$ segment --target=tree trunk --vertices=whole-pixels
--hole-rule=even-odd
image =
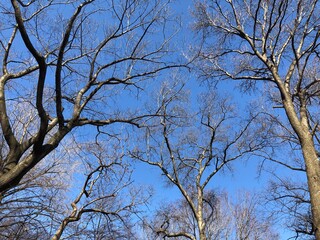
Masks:
[[[69,223],[69,221],[67,217],[66,219],[64,219],[57,230],[54,235],[51,239],[52,240],[59,240],[61,237],[65,229]]]
[[[206,240],[206,238],[205,229],[203,228],[199,230],[200,234],[200,240]]]
[[[279,84],[279,89],[282,94],[283,103],[286,113],[288,119],[290,123],[298,137],[301,147],[306,168],[307,179],[310,197],[314,231],[315,231],[316,240],[320,240],[320,164],[318,156],[313,139],[313,136],[309,129],[310,129],[306,107],[304,101],[304,99],[300,98],[301,102],[300,109],[300,119],[298,116],[291,99],[291,95]]]
[[[206,240],[205,225],[205,223],[203,219],[203,215],[201,211],[201,215],[200,213],[198,220],[199,236],[199,239],[202,240]],[[199,215],[199,212],[198,213]]]
[[[198,202],[197,211],[197,217],[196,215],[198,225],[199,233],[199,239],[202,240],[206,240],[206,234],[205,230],[206,224],[203,218],[203,200],[204,198],[203,193],[203,189],[199,186],[200,184],[198,184]],[[199,183],[200,177],[198,180],[198,183]]]
[[[301,140],[302,150],[306,166],[307,178],[308,182],[308,186],[310,194],[312,214],[313,218],[313,226],[315,231],[316,239],[320,240],[320,165],[317,153],[315,149],[314,144],[312,137],[310,133],[306,133],[305,138]]]

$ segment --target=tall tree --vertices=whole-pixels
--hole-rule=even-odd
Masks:
[[[313,223],[316,237],[320,240],[320,165],[318,152],[319,144],[318,129],[319,118],[318,109],[320,80],[318,67],[320,58],[319,51],[320,8],[318,0],[287,0],[283,1],[277,0],[269,1],[229,0],[199,2],[196,6],[195,15],[197,22],[195,28],[203,30],[203,46],[200,52],[201,57],[205,60],[202,64],[202,73],[207,76],[242,81],[242,86],[246,88],[259,87],[264,83],[267,89],[274,89],[272,98],[276,107],[283,108],[291,127],[299,142],[305,163],[312,209]]]
[[[161,71],[174,66],[168,59],[169,42],[176,29],[166,29],[168,1],[154,0],[140,1],[132,0],[110,1],[81,0],[73,1],[50,0],[30,1],[13,0],[0,2],[0,10],[3,17],[0,21],[1,37],[0,42],[1,46],[0,107],[0,124],[7,149],[0,160],[0,194],[15,187],[28,172],[55,149],[65,137],[75,128],[89,125],[101,128],[117,122],[139,125],[139,120],[143,118],[143,113],[121,111],[119,95],[141,89],[141,81],[153,77]],[[30,111],[37,113],[30,119],[25,118]],[[12,125],[15,121],[18,127]]]
[[[167,83],[163,85],[157,100],[162,117],[156,121],[151,123],[146,132],[147,139],[145,148],[139,146],[131,153],[134,158],[159,168],[170,186],[176,187],[179,191],[193,216],[196,225],[195,229],[184,226],[185,218],[175,219],[183,222],[176,224],[183,226],[179,228],[157,230],[167,237],[183,237],[187,239],[210,239],[209,221],[207,219],[208,209],[213,208],[209,201],[206,191],[218,173],[232,167],[232,161],[245,157],[269,145],[264,135],[268,129],[258,123],[259,114],[250,116],[248,121],[241,122],[237,117],[229,101],[211,93],[203,94],[199,97],[199,107],[190,107],[187,101],[188,97],[183,85]]]

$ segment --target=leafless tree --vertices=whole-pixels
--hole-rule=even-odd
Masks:
[[[89,170],[79,193],[71,203],[72,210],[67,211],[67,215],[61,222],[52,239],[57,240],[64,236],[63,239],[71,239],[75,238],[82,239],[135,239],[135,234],[133,228],[132,216],[139,213],[138,206],[146,203],[147,199],[144,194],[145,192],[140,189],[136,189],[131,186],[131,182],[129,169],[125,164],[118,161],[112,161],[108,163],[101,161],[96,168]],[[91,160],[91,167],[93,165]]]
[[[112,237],[128,239],[134,237],[132,216],[139,213],[138,206],[148,200],[144,196],[144,191],[136,190],[131,186],[129,165],[121,161],[125,140],[119,140],[120,135],[105,135],[100,132],[91,142],[87,138],[89,134],[82,135],[82,143],[77,136],[70,134],[61,142],[59,146],[46,160],[42,161],[29,172],[25,176],[17,186],[8,190],[3,193],[0,204],[0,219],[1,239],[48,239],[52,236],[58,240],[62,235],[64,239],[76,238],[112,239]],[[31,119],[35,116],[35,112],[29,111],[28,115],[23,117],[32,125]],[[19,122],[11,122],[18,132],[20,120]],[[7,150],[5,143],[0,151],[5,154]],[[18,116],[20,112],[16,106],[14,114]],[[68,208],[71,203],[72,209]]]
[[[132,0],[106,1],[91,0],[87,1],[52,0],[28,1],[13,0],[0,3],[0,10],[3,17],[0,23],[1,43],[0,112],[0,125],[8,151],[1,157],[0,182],[0,192],[4,192],[18,185],[22,178],[43,159],[50,154],[73,129],[89,125],[102,128],[113,123],[129,123],[137,126],[144,115],[128,107],[121,110],[121,95],[138,93],[143,86],[141,81],[153,77],[162,70],[178,66],[169,61],[169,42],[177,30],[173,28],[165,28],[168,17],[168,5],[170,1],[153,0],[141,1]],[[31,111],[36,113],[31,120],[23,118]],[[20,130],[12,125],[13,122],[17,122]],[[14,109],[19,106],[19,113]]]
[[[269,219],[265,218],[259,213],[257,197],[255,197],[249,194],[243,194],[237,199],[237,203],[233,203],[228,198],[227,193],[219,194],[210,191],[205,193],[205,201],[204,210],[207,227],[206,231],[207,239],[213,240],[226,239],[248,239],[279,239],[278,235],[272,228],[272,224]],[[147,235],[149,239],[164,239],[169,238],[166,233],[175,231],[194,232],[194,236],[197,236],[197,222],[187,202],[183,198],[162,207],[157,211],[152,219],[147,219],[144,226]],[[172,236],[173,239],[179,239],[181,238]]]
[[[283,226],[287,229],[293,232],[291,239],[315,239],[311,213],[311,206],[309,197],[309,193],[307,187],[306,182],[294,180],[288,177],[284,178],[279,178],[278,176],[274,176],[274,180],[270,181],[268,188],[266,189],[265,198],[266,205],[270,210],[271,214],[276,217],[283,222]]]
[[[193,234],[195,240],[198,235],[198,230],[197,222],[188,203],[183,198],[170,203],[166,203],[156,211],[153,217],[148,216],[144,223],[144,229],[148,237],[152,239],[164,239],[168,238],[179,239],[179,236],[174,236],[173,232],[188,232]],[[225,199],[212,192],[205,192],[204,217],[207,225],[206,230],[206,235],[208,239],[227,239],[231,234],[231,230],[230,228],[232,220],[227,209],[228,203],[224,202]]]
[[[87,140],[83,143],[74,143],[74,139],[60,145],[56,151],[44,162],[40,163],[28,173],[16,187],[6,191],[1,200],[0,209],[0,239],[6,239],[54,239],[135,239],[135,226],[136,220],[132,219],[140,213],[140,206],[147,203],[150,193],[144,189],[136,187],[132,184],[130,166],[122,160],[123,154],[119,138],[115,140],[104,138],[103,143],[99,141],[90,143]],[[65,155],[67,150],[71,156]]]
[[[226,99],[222,99],[213,93],[203,94],[199,97],[199,109],[190,112],[187,100],[187,93],[182,85],[164,84],[159,95],[158,102],[162,117],[159,122],[152,122],[146,133],[146,148],[139,146],[131,153],[134,158],[159,168],[168,181],[168,184],[177,188],[191,211],[197,228],[186,228],[183,222],[188,220],[185,219],[180,223],[183,227],[177,231],[170,232],[167,228],[157,230],[167,237],[183,237],[189,239],[207,239],[209,230],[206,221],[207,207],[206,190],[218,172],[232,168],[231,163],[237,159],[244,158],[268,145],[267,139],[263,137],[267,129],[254,120],[259,119],[259,114],[250,116],[248,121],[241,122],[236,116],[232,106]]]
[[[232,79],[241,81],[244,88],[260,87],[264,84],[267,88],[272,90],[270,94],[274,107],[282,108],[289,122],[293,133],[301,147],[306,169],[312,209],[313,223],[316,237],[320,240],[320,166],[318,153],[319,147],[318,127],[319,117],[318,111],[319,93],[319,26],[320,21],[319,2],[315,0],[289,0],[283,1],[275,0],[271,1],[229,0],[212,0],[204,2],[200,2],[196,5],[195,16],[197,20],[196,29],[203,30],[203,44],[199,55],[205,60],[202,64],[202,72],[204,76],[220,79]]]
[[[273,125],[273,129],[268,132],[268,138],[271,138],[273,143],[271,148],[264,149],[255,154],[263,159],[260,163],[259,170],[259,174],[262,174],[269,179],[269,183],[266,189],[262,190],[264,202],[271,215],[286,229],[292,233],[292,239],[314,239],[314,231],[311,214],[311,206],[308,188],[306,179],[305,166],[301,152],[301,148],[299,141],[291,128],[289,123],[281,116],[272,115],[269,113],[264,115],[264,124]]]
[[[247,192],[243,192],[238,195],[237,202],[231,205],[231,209],[234,222],[235,233],[236,239],[242,240],[257,239],[280,239],[278,234],[272,228],[272,221],[261,213],[262,211],[259,207],[261,208],[261,199],[256,195],[251,194]]]
[[[0,239],[49,239],[52,231],[58,225],[60,216],[64,214],[65,208],[63,204],[63,199],[67,199],[67,191],[72,183],[72,175],[75,171],[75,167],[71,160],[64,151],[57,151],[53,154],[44,162],[39,163],[36,167],[26,174],[24,178],[20,181],[19,185],[5,192],[2,195],[0,203]],[[69,152],[72,152],[72,147],[70,143],[68,146]],[[61,147],[65,146],[63,143]]]

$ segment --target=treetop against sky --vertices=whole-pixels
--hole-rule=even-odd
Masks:
[[[72,238],[95,239],[124,239],[172,237],[177,239],[252,238],[273,239],[295,236],[301,239],[320,239],[320,218],[319,111],[319,3],[315,0],[258,1],[240,0],[177,1],[163,0],[128,0],[112,1],[90,0],[49,0],[32,1],[12,0],[0,2],[0,56],[1,60],[0,95],[1,156],[0,160],[0,236],[6,239]],[[243,225],[248,220],[252,229],[264,228],[265,236],[256,231],[250,231]],[[234,197],[239,190],[251,191],[252,197]],[[267,205],[264,215],[259,202]],[[221,220],[222,212],[226,213],[225,220]],[[225,224],[216,226],[217,220]],[[229,229],[221,232],[219,227]],[[244,217],[246,210],[251,213]],[[173,205],[179,206],[170,211]]]

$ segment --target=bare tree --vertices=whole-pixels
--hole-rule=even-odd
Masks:
[[[71,203],[72,210],[68,211],[68,215],[62,220],[52,239],[57,240],[64,236],[63,239],[72,239],[75,237],[83,239],[135,239],[135,235],[132,224],[132,216],[139,213],[138,206],[146,203],[147,199],[144,195],[144,191],[131,187],[131,182],[129,169],[122,162],[114,161],[116,162],[105,163],[101,162],[97,168],[90,171],[85,179],[82,188],[79,193]]]
[[[311,206],[306,182],[294,180],[288,177],[284,178],[280,178],[275,175],[274,180],[270,181],[269,185],[265,193],[265,202],[267,207],[269,208],[272,215],[282,221],[285,228],[292,231],[293,235],[291,239],[315,239],[311,213]]]
[[[64,186],[55,182],[53,177],[59,177],[53,172],[59,169],[61,172],[61,177],[63,174],[61,170],[58,166],[53,167],[51,164],[51,167],[43,168],[40,166],[27,174],[24,180],[20,182],[19,187],[9,191],[4,195],[0,205],[0,239],[49,239],[51,228],[55,225],[59,215],[64,213],[61,207],[60,202],[63,198],[66,186]]]
[[[146,191],[134,188],[131,183],[129,165],[122,161],[125,139],[120,140],[120,135],[111,135],[113,131],[108,131],[109,135],[105,135],[101,132],[90,142],[90,133],[83,135],[80,141],[78,135],[70,134],[62,141],[53,153],[27,173],[17,186],[8,190],[3,193],[0,204],[0,225],[1,239],[48,239],[52,236],[58,240],[62,235],[64,239],[76,238],[91,239],[119,238],[127,239],[134,238],[134,234],[132,216],[139,213],[138,207],[147,201]],[[32,119],[36,116],[35,112],[30,111],[24,118],[28,124],[32,125]],[[19,132],[19,118],[15,118],[16,122],[11,123]],[[5,154],[7,150],[5,143],[0,151]],[[14,114],[19,117],[20,111],[16,106]],[[70,202],[72,208],[69,210]]]
[[[207,64],[201,70],[206,77],[217,77],[217,79],[232,79],[241,81],[244,88],[260,87],[262,82],[270,89],[275,89],[272,96],[274,107],[283,108],[293,133],[299,142],[305,163],[311,202],[314,228],[316,237],[320,240],[320,166],[318,152],[319,143],[318,132],[318,126],[319,118],[317,105],[319,100],[319,73],[318,69],[319,61],[319,4],[317,0],[255,1],[244,0],[240,1],[231,0],[225,1],[213,1],[200,2],[196,5],[195,16],[197,20],[196,29],[202,29],[204,34],[203,45],[200,54]]]
[[[270,219],[264,217],[260,212],[257,196],[253,196],[247,193],[239,196],[235,203],[231,202],[226,193],[218,194],[208,190],[205,194],[204,212],[206,224],[207,225],[206,230],[207,239],[213,240],[228,239],[248,240],[251,239],[279,239],[278,235],[272,228],[272,224]],[[197,222],[192,212],[188,203],[183,199],[180,199],[162,207],[155,213],[153,218],[150,219],[150,217],[145,220],[144,227],[146,233],[149,239],[165,239],[170,237],[166,234],[169,232],[187,231],[194,232],[194,236],[197,236]],[[181,238],[172,236],[173,239],[179,239]]]
[[[292,239],[315,239],[311,210],[310,196],[307,184],[305,165],[301,152],[301,148],[298,140],[292,132],[290,128],[288,128],[289,124],[285,124],[270,114],[268,118],[265,119],[265,123],[273,124],[275,128],[273,131],[269,131],[269,135],[274,141],[272,151],[261,151],[257,155],[263,158],[259,167],[259,172],[263,171],[269,175],[269,186],[263,191],[266,205],[269,210],[269,214],[278,220],[287,230],[292,231]]]
[[[65,208],[63,203],[63,199],[67,199],[67,192],[73,182],[72,177],[76,169],[75,164],[65,151],[62,151],[67,144],[62,144],[58,150],[43,162],[40,163],[28,173],[25,176],[15,188],[12,188],[2,194],[0,204],[0,239],[49,239],[53,230],[59,223],[60,216],[64,214]],[[70,155],[76,153],[72,149],[72,145],[69,141],[67,148]]]
[[[162,116],[159,122],[152,122],[147,130],[146,143],[146,148],[139,147],[131,153],[134,158],[159,168],[168,181],[168,184],[175,187],[179,190],[192,213],[197,228],[184,228],[184,220],[180,223],[183,227],[177,231],[170,232],[167,228],[157,230],[167,237],[183,237],[189,239],[199,239],[203,240],[208,238],[208,231],[206,217],[208,213],[206,209],[210,208],[205,190],[209,187],[215,175],[219,172],[232,167],[231,163],[236,160],[248,156],[254,152],[265,147],[268,143],[264,137],[264,131],[268,131],[255,122],[259,115],[250,116],[248,121],[241,122],[236,116],[230,103],[225,99],[221,99],[215,94],[204,94],[198,99],[201,107],[193,112],[188,111],[187,94],[182,85],[176,85],[164,84],[158,99],[159,108]],[[253,125],[256,131],[252,132]],[[213,208],[208,212],[214,212]]]
[[[144,223],[144,229],[149,239],[157,239],[168,238],[179,239],[179,236],[174,236],[173,232],[188,232],[193,234],[195,240],[198,235],[198,225],[193,213],[188,203],[185,199],[179,199],[171,203],[166,203],[157,210],[153,216],[148,216]],[[231,222],[232,220],[226,199],[211,191],[205,192],[204,217],[207,226],[206,229],[206,235],[208,239],[228,239],[231,235]],[[194,196],[196,196],[195,192]]]
[[[169,42],[176,30],[165,28],[168,15],[168,1],[151,0],[147,1],[126,0],[101,2],[93,0],[87,1],[52,0],[28,1],[13,0],[0,3],[0,9],[3,16],[0,23],[1,33],[1,49],[0,106],[0,122],[3,135],[8,149],[1,159],[0,180],[0,192],[4,192],[18,185],[22,178],[27,173],[58,146],[62,139],[75,128],[88,125],[103,127],[117,122],[138,125],[144,114],[133,111],[121,111],[121,94],[127,94],[131,91],[139,92],[139,82],[155,76],[158,72],[176,66],[168,60]],[[36,113],[31,122],[23,118],[30,110]],[[12,126],[12,122],[19,122],[21,132]],[[19,110],[19,114],[15,115],[15,107],[23,105]]]
[[[266,217],[262,214],[261,205],[261,198],[257,195],[253,195],[247,192],[243,192],[238,195],[237,202],[231,205],[231,209],[232,213],[236,239],[242,240],[257,239],[280,239],[278,234],[272,229],[272,222],[270,218]]]
[[[1,239],[51,239],[75,239],[135,239],[135,231],[136,217],[140,212],[140,206],[146,204],[150,194],[146,189],[138,188],[132,184],[130,166],[122,160],[124,154],[118,140],[104,138],[103,143],[93,142],[78,143],[74,146],[74,139],[60,145],[55,153],[32,169],[15,188],[6,191],[1,200],[0,209],[0,235]],[[69,151],[70,157],[66,156],[66,151]],[[61,149],[63,147],[68,149]]]

